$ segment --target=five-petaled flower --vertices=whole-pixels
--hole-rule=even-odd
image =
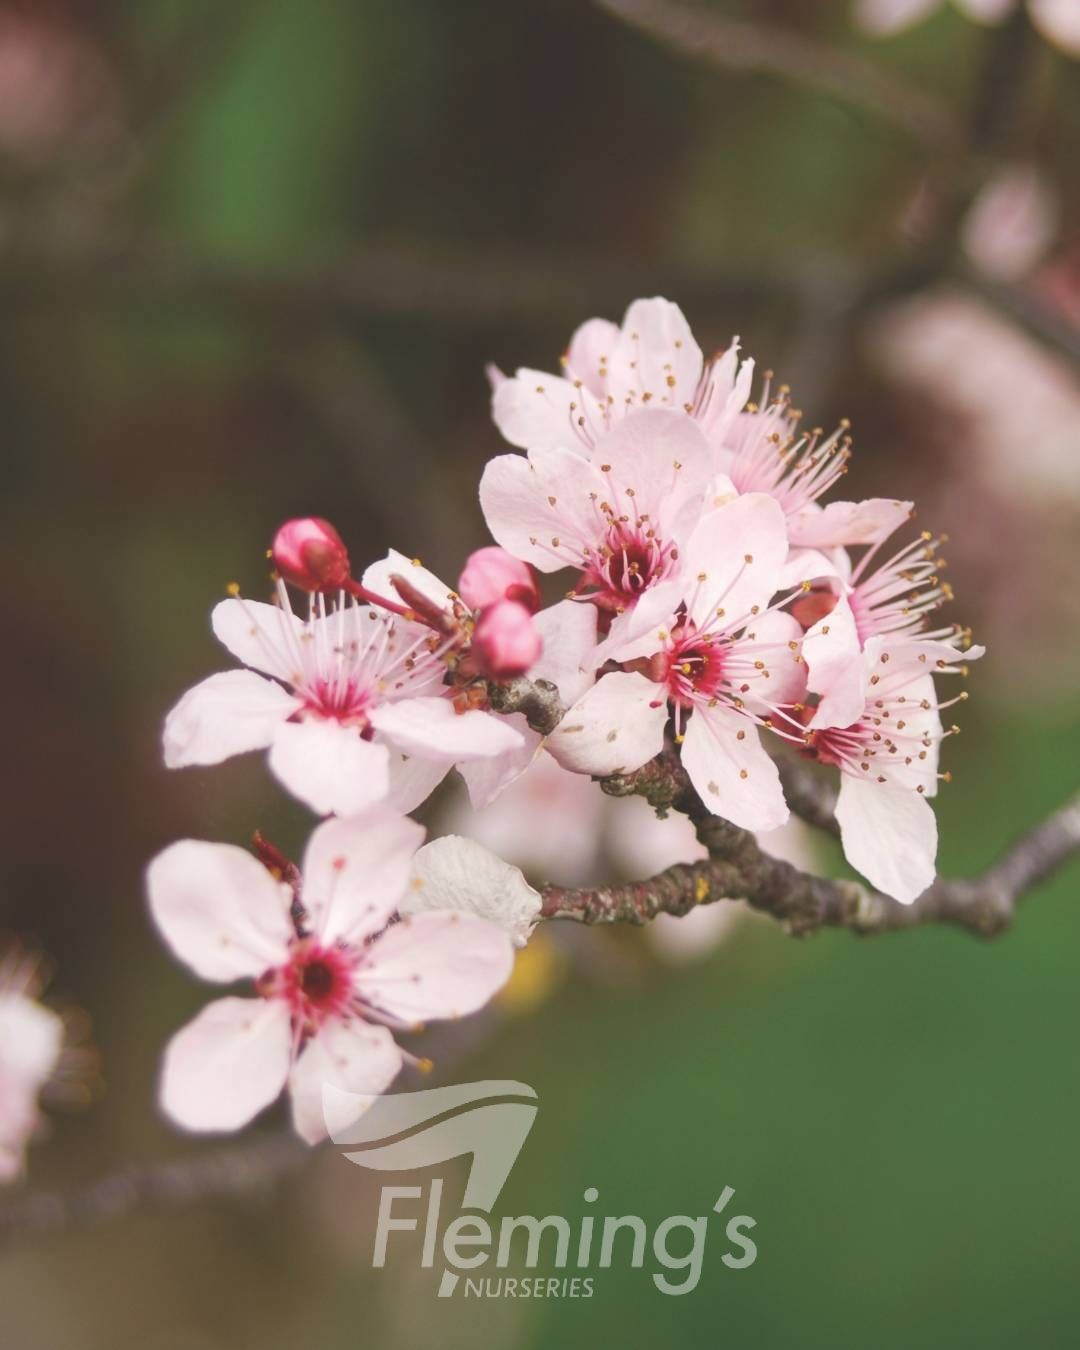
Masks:
[[[391,1029],[411,1030],[428,1020],[459,1017],[481,1008],[510,976],[514,947],[540,905],[519,874],[464,840],[475,886],[470,910],[462,904],[460,868],[453,840],[419,849],[425,831],[411,820],[379,806],[362,815],[325,821],[312,835],[303,861],[301,894],[248,852],[233,845],[184,840],[156,856],[148,870],[148,892],[153,916],[173,951],[204,979],[221,983],[253,980],[255,998],[230,996],[212,1002],[172,1039],[165,1056],[160,1096],[165,1112],[193,1131],[233,1130],[244,1125],[289,1086],[295,1129],[309,1143],[325,1136],[321,1088],[329,1084],[351,1093],[380,1093],[390,1085],[409,1056],[395,1042]]]

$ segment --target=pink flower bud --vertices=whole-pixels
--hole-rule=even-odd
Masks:
[[[521,603],[511,600],[501,600],[484,610],[476,624],[472,641],[471,652],[479,673],[492,679],[506,679],[525,674],[539,657],[542,649],[542,641],[529,610]]]
[[[458,584],[458,591],[465,603],[473,610],[482,610],[503,600],[516,601],[533,614],[540,606],[540,596],[532,568],[497,545],[475,550],[468,558]]]
[[[315,517],[290,519],[277,531],[272,548],[272,557],[277,570],[285,580],[299,588],[310,592],[333,591],[350,587],[351,571],[347,550],[338,532],[328,521]]]

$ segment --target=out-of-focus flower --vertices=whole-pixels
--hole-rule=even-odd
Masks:
[[[39,1097],[59,1066],[63,1049],[64,1029],[61,1017],[38,1001],[40,990],[36,964],[14,950],[0,958],[0,1184],[12,1181],[24,1171],[26,1149],[41,1123]]]
[[[168,847],[148,867],[148,898],[157,925],[173,951],[203,979],[221,983],[253,979],[257,998],[226,997],[211,1003],[172,1039],[165,1053],[161,1091],[163,1109],[179,1124],[196,1132],[240,1129],[288,1086],[296,1131],[311,1144],[326,1136],[321,1097],[325,1085],[351,1093],[381,1093],[410,1058],[396,1043],[390,1028],[407,1030],[426,1020],[458,1017],[481,1008],[509,977],[514,958],[507,929],[462,909],[462,866],[477,866],[476,844],[463,865],[453,841],[443,841],[434,855],[417,852],[425,831],[413,821],[379,808],[358,817],[331,820],[316,828],[307,848],[298,892],[245,851],[234,846],[185,840]],[[486,861],[477,876],[478,894],[493,878],[500,887],[509,882],[496,860]],[[411,896],[417,911],[399,918],[414,874],[422,880]]]
[[[1055,189],[1037,166],[1031,163],[1016,163],[1002,167],[981,190],[963,222],[962,241],[967,254],[978,269],[993,280],[1012,282],[1024,276],[1045,256],[1057,233],[1061,207]]]
[[[853,13],[857,24],[865,31],[876,37],[891,36],[917,23],[939,8],[944,0],[856,0]],[[1069,55],[1080,56],[1080,9],[1075,0],[1027,0],[1028,12],[1032,22],[1044,37]],[[1017,8],[1017,0],[953,0],[954,6],[974,22],[992,25],[1000,23]]]
[[[738,343],[707,363],[679,307],[663,298],[637,299],[628,308],[621,328],[606,320],[592,318],[575,331],[562,362],[562,376],[522,368],[510,379],[494,366],[488,372],[493,387],[492,414],[505,440],[523,449],[540,452],[574,447],[589,455],[622,417],[643,408],[662,408],[693,418],[713,444],[721,445],[750,392],[753,361],[738,362]]]

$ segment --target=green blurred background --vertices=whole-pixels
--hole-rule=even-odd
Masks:
[[[475,483],[500,441],[488,417],[484,362],[550,368],[577,322],[660,290],[681,304],[707,350],[731,337],[791,382],[812,423],[852,417],[857,447],[849,494],[915,497],[922,524],[949,531],[956,614],[991,644],[948,759],[956,780],[940,799],[943,872],[974,870],[1076,787],[1080,726],[1076,689],[1080,499],[1076,367],[1079,68],[1015,18],[1002,30],[979,29],[948,8],[890,42],[861,35],[842,0],[727,0],[704,13],[763,24],[769,51],[794,35],[933,99],[942,134],[914,135],[862,101],[795,80],[688,60],[581,0],[102,0],[0,5],[0,391],[3,397],[4,812],[0,826],[0,927],[37,943],[55,967],[52,992],[91,1013],[107,1089],[89,1110],[54,1116],[22,1189],[70,1186],[129,1162],[198,1151],[158,1117],[153,1090],[161,1045],[205,995],[169,958],[147,924],[140,872],[151,853],[181,835],[243,841],[255,825],[295,849],[311,824],[252,759],[171,775],[159,765],[160,720],[182,690],[223,663],[206,618],[229,580],[258,591],[271,532],[288,515],[316,512],[336,521],[358,562],[398,546],[452,580],[466,551],[486,542]],[[412,1252],[383,1272],[369,1269],[377,1190],[360,1170],[321,1155],[270,1194],[140,1214],[0,1252],[0,1342],[17,1350],[218,1350],[222,1348],[710,1343],[767,1347],[1060,1345],[1073,1342],[1080,1191],[1076,864],[1029,901],[1012,933],[991,945],[942,930],[862,941],[837,933],[798,943],[767,923],[745,921],[693,964],[665,964],[637,931],[543,937],[516,995],[446,1044],[446,1078],[519,1078],[538,1089],[541,1112],[499,1210],[580,1216],[584,1187],[599,1187],[601,1213],[705,1214],[726,1184],[756,1222],[757,1264],[730,1272],[716,1230],[696,1293],[662,1298],[645,1270],[598,1272],[591,1301],[437,1301]],[[1004,278],[963,245],[972,205],[1003,164],[1035,165],[1052,212],[1043,247]]]

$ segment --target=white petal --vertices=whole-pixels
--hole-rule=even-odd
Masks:
[[[789,815],[775,764],[762,747],[757,730],[747,719],[721,709],[708,709],[698,706],[690,719],[681,749],[682,762],[699,796],[710,811],[747,830],[771,830],[785,823]],[[746,733],[739,739],[739,731]]]
[[[467,912],[495,923],[505,930],[517,946],[523,946],[539,917],[541,905],[540,894],[527,883],[521,871],[473,840],[449,834],[425,845],[415,855],[411,887],[399,910],[404,914],[449,910]]]
[[[289,915],[292,893],[288,886],[272,877],[267,869],[250,853],[234,845],[185,840],[169,846],[152,860],[146,872],[150,910],[161,932],[177,956],[205,980],[226,982],[247,976],[255,977],[284,960],[293,931]]]
[[[572,380],[580,380],[588,391],[599,398],[606,398],[608,378],[607,366],[621,334],[618,326],[605,319],[593,318],[582,324],[573,335],[566,354],[566,365],[568,374]]]
[[[24,1089],[31,1100],[53,1074],[63,1050],[65,1031],[62,1017],[19,990],[0,987],[0,1112],[0,1140],[5,1135],[5,1114],[14,1107],[14,1099],[9,1101],[8,1094]]]
[[[407,891],[413,856],[426,835],[421,825],[384,807],[375,807],[358,816],[327,820],[312,833],[303,862],[303,899],[312,929],[326,942],[342,938],[355,945],[382,929]]]
[[[577,772],[604,775],[635,770],[661,751],[668,713],[664,688],[637,673],[613,672],[602,677],[568,712],[546,743],[547,749],[560,764]]]
[[[594,662],[597,640],[597,611],[593,604],[564,600],[539,611],[533,621],[541,637],[543,646],[541,655],[530,672],[531,679],[546,679],[556,686],[565,705],[569,705],[578,699],[594,681],[597,667]]]
[[[618,344],[609,356],[610,392],[620,410],[629,398],[633,406],[651,405],[671,408],[682,413],[686,404],[694,401],[703,368],[702,353],[679,306],[660,297],[635,300],[626,311]]]
[[[1047,40],[1057,45],[1066,53],[1074,57],[1080,57],[1080,9],[1075,0],[1028,0],[1028,7],[1032,22]]]
[[[779,575],[787,556],[788,544],[784,513],[775,499],[765,493],[747,493],[706,514],[688,540],[684,573],[687,579],[688,608],[692,618],[703,628],[733,623],[750,617],[753,606],[764,608],[777,588]]]
[[[471,803],[475,809],[483,808],[493,801],[531,765],[542,743],[542,737],[530,729],[523,714],[515,714],[505,718],[520,734],[522,739],[520,747],[496,756],[466,760],[459,763],[457,769],[467,787]]]
[[[513,967],[513,944],[503,928],[467,913],[448,911],[408,916],[390,928],[369,950],[369,963],[356,972],[356,991],[372,1006],[393,1017],[412,1022],[463,1016],[483,1006],[509,977]]]
[[[788,531],[792,546],[815,548],[847,547],[875,543],[887,537],[911,518],[914,507],[912,502],[893,499],[874,498],[856,502],[834,501],[822,508],[813,503],[788,519]]]
[[[520,748],[522,741],[521,733],[507,721],[493,714],[477,710],[458,713],[448,699],[436,697],[406,699],[376,707],[371,714],[371,722],[382,735],[404,753],[450,761],[500,754]]]
[[[328,1135],[323,1103],[323,1087],[356,1094],[378,1094],[384,1092],[397,1076],[402,1064],[402,1054],[386,1027],[369,1024],[356,1017],[347,1022],[335,1018],[327,1021],[301,1052],[289,1076],[289,1088],[292,1101],[292,1117],[295,1130],[308,1144],[316,1144]]]
[[[958,7],[973,21],[992,25],[999,23],[1016,8],[1017,0],[956,0]]]
[[[403,603],[394,588],[391,579],[394,574],[400,575],[440,609],[448,609],[452,602],[453,593],[439,578],[416,561],[395,550],[391,549],[385,558],[369,565],[363,573],[362,584],[375,595],[397,603]]]
[[[591,463],[600,467],[610,465],[610,473],[600,473],[598,490],[602,499],[620,497],[632,489],[634,510],[650,515],[651,522],[665,541],[679,541],[694,527],[703,510],[707,490],[712,486],[715,475],[714,459],[706,438],[697,423],[683,414],[650,407],[625,416],[596,444]],[[583,505],[582,533],[596,517],[595,502],[585,500]]]
[[[855,0],[854,15],[857,25],[872,35],[880,37],[891,36],[916,23],[939,6],[942,0]]]
[[[227,599],[216,604],[211,616],[212,628],[219,641],[243,664],[291,684],[297,684],[300,664],[299,645],[304,626],[300,619],[276,605],[242,599]]]
[[[284,1000],[225,998],[212,1003],[173,1037],[165,1051],[161,1087],[161,1104],[166,1113],[181,1126],[194,1131],[223,1131],[241,1128],[277,1097],[286,1081],[291,1047],[290,1016]]]
[[[772,708],[779,704],[789,705],[805,701],[807,682],[806,668],[800,656],[803,631],[797,620],[787,612],[774,610],[752,620],[753,646],[765,666],[764,670],[746,678],[750,688],[746,695],[748,701],[762,704],[765,715],[769,715]]]
[[[676,612],[688,593],[688,579],[681,578],[661,582],[644,591],[633,608],[615,616],[611,623],[607,636],[597,648],[593,657],[598,668],[609,660],[622,662],[653,654],[662,649],[673,626]]]
[[[576,428],[578,417],[585,416],[588,422],[599,420],[600,403],[587,388],[576,388],[571,381],[551,374],[523,368],[518,370],[513,378],[505,379],[494,387],[492,397],[492,417],[501,434],[511,444],[528,450],[549,449],[576,443]]]
[[[904,788],[843,774],[836,809],[844,853],[850,864],[878,889],[902,903],[912,903],[934,880],[937,843],[937,828],[933,810],[921,794]]]
[[[426,758],[422,756],[403,754],[393,747],[389,747],[389,785],[384,805],[401,814],[408,814],[421,805],[437,788],[450,770],[451,764],[447,758]],[[498,761],[478,760],[473,762],[480,765]]]
[[[817,728],[850,726],[861,717],[864,709],[869,675],[861,650],[856,624],[847,599],[841,596],[831,612],[812,626],[804,635],[802,649],[808,672],[808,688],[821,697],[810,726]]]
[[[277,684],[248,670],[234,670],[213,675],[186,692],[166,717],[163,735],[165,765],[170,768],[218,763],[233,755],[267,747],[272,741],[277,728],[302,706],[301,702]]]
[[[276,732],[269,756],[270,768],[286,788],[319,815],[332,813],[351,814],[385,798],[389,784],[389,754],[385,746],[364,739],[358,729],[329,719],[307,718],[299,722],[285,724]]]
[[[487,526],[495,540],[510,553],[544,572],[557,571],[579,560],[583,542],[595,542],[592,536],[596,533],[595,510],[590,493],[601,494],[605,489],[604,479],[583,456],[559,447],[537,447],[526,458],[519,455],[501,455],[486,463],[479,489],[480,502]]]

